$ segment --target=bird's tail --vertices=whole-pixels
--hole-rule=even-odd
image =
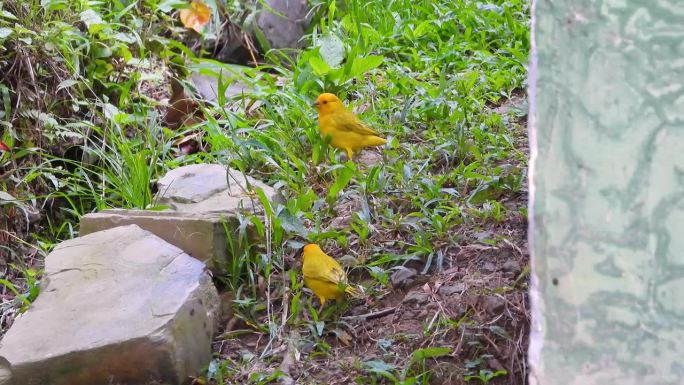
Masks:
[[[368,146],[378,146],[386,144],[387,140],[378,136],[370,135],[365,138],[365,145]]]
[[[365,293],[364,293],[362,288],[358,288],[350,285],[345,286],[345,292],[354,298],[356,298],[361,299],[365,297]]]

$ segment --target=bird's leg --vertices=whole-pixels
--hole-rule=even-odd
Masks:
[[[353,161],[353,150],[351,148],[347,148],[345,149],[347,154],[348,160]]]
[[[325,298],[321,297],[319,297],[320,306],[319,307],[318,314],[321,315],[326,301]]]

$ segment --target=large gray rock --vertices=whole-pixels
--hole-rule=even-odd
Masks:
[[[257,24],[268,41],[272,49],[295,48],[299,46],[299,41],[303,35],[308,22],[307,16],[310,9],[306,0],[266,0],[265,3],[268,6],[263,8],[258,17]]]
[[[278,200],[278,195],[272,187],[232,169],[227,170],[224,166],[213,164],[196,164],[178,168],[171,171],[159,181],[156,203],[168,206],[167,210],[155,211],[115,209],[86,215],[81,219],[80,234],[82,235],[123,225],[136,224],[183,250],[190,255],[206,263],[209,268],[216,270],[223,264],[228,262],[232,256],[229,252],[229,237],[236,241],[239,224],[237,218],[238,212],[258,213],[262,211],[258,198],[253,193],[257,188],[261,189],[270,200]]]
[[[0,344],[0,356],[10,361],[13,385],[52,385],[145,384],[154,379],[170,384],[180,384],[207,364],[211,357],[211,342],[215,331],[219,301],[217,292],[204,265],[175,247],[137,226],[124,226],[63,242],[46,258],[44,278],[41,293],[27,313],[17,319]],[[5,364],[0,373],[9,372]]]
[[[158,190],[157,203],[161,205],[169,205],[172,211],[179,212],[201,214],[211,214],[233,212],[240,209],[252,212],[260,210],[259,201],[253,193],[257,188],[262,189],[270,199],[276,196],[273,188],[238,171],[216,164],[195,164],[181,167],[170,171],[158,181]]]

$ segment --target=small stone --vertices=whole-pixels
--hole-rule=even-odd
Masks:
[[[501,260],[507,260],[505,261],[511,260],[515,258],[513,250],[509,248],[504,248],[499,251],[498,255],[498,259]]]
[[[270,200],[277,200],[276,192],[273,188],[236,170],[217,164],[195,164],[176,168],[166,173],[158,182],[158,193],[156,197],[157,204],[170,206],[170,210],[180,212],[196,214],[225,213],[243,209],[254,210],[260,210],[259,200],[251,195],[257,188],[261,189]]]
[[[474,237],[479,241],[484,241],[492,239],[495,237],[495,233],[489,230],[485,230],[474,234]]]
[[[498,359],[494,358],[495,357],[490,357],[487,361],[487,365],[489,369],[496,371],[503,370],[505,370],[505,368]]]
[[[494,315],[499,313],[504,309],[505,305],[505,301],[502,297],[495,295],[490,295],[483,298],[485,310],[491,315]]]
[[[444,297],[448,297],[453,295],[462,293],[465,289],[465,284],[464,284],[460,282],[449,285],[441,286],[437,293]]]
[[[337,230],[341,230],[347,228],[348,228],[352,221],[352,216],[350,215],[341,215],[343,216],[338,216],[332,219],[330,223],[330,227]]]
[[[407,268],[403,266],[393,272],[390,277],[390,280],[394,288],[399,288],[403,286],[407,286],[418,273],[416,269],[411,268]]]
[[[506,272],[510,272],[516,274],[520,273],[522,269],[519,262],[515,260],[507,260],[502,266],[502,270]]]
[[[487,273],[491,273],[495,271],[496,271],[496,266],[494,263],[490,262],[486,262],[482,267],[482,271]]]
[[[437,361],[435,360],[431,368],[432,378],[430,379],[430,383],[439,384],[449,384],[462,383],[462,367],[457,364],[453,362],[443,361]]]
[[[382,162],[382,155],[377,152],[369,150],[364,150],[366,151],[361,151],[357,157],[356,161],[367,166],[372,166],[378,164]]]
[[[427,303],[429,300],[429,296],[428,294],[421,291],[412,291],[407,294],[402,302],[405,304],[409,305],[414,304],[419,305]]]

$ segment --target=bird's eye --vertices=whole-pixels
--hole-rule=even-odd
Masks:
[[[323,101],[323,104],[327,104],[328,102],[327,101]]]

